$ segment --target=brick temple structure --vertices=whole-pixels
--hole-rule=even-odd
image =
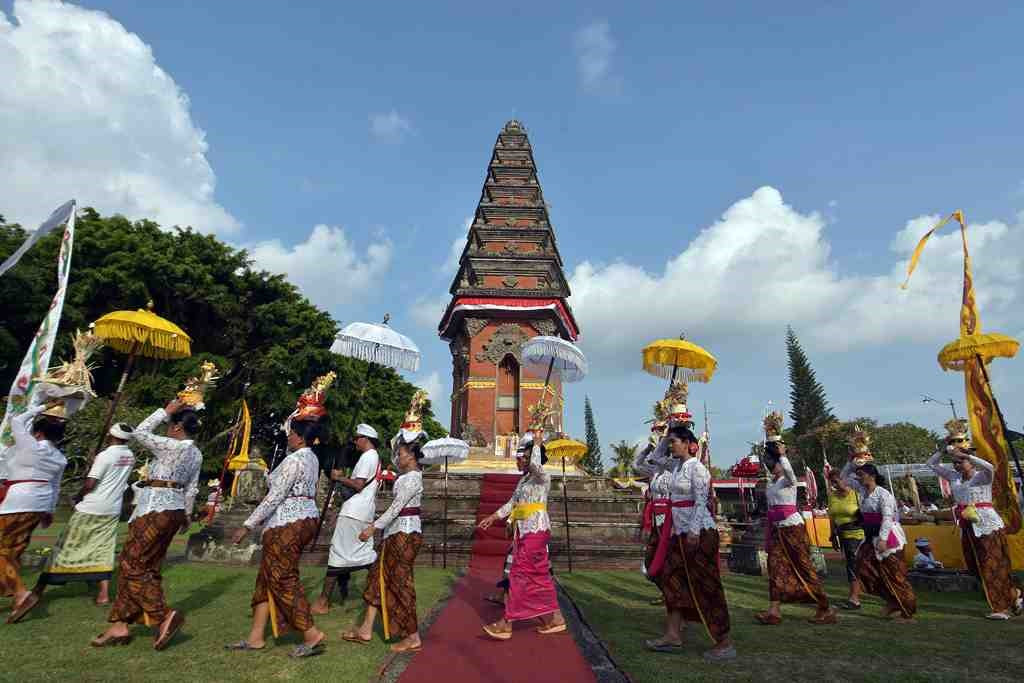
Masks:
[[[482,192],[451,289],[452,298],[439,325],[439,334],[450,346],[453,362],[451,433],[480,448],[490,448],[498,458],[514,447],[516,436],[529,428],[529,410],[541,398],[545,373],[521,366],[520,345],[536,335],[558,336],[575,342],[579,330],[566,300],[570,293],[539,180],[527,131],[519,121],[508,121],[495,142]],[[555,429],[562,429],[562,402],[561,383],[556,371],[551,380],[556,402]]]

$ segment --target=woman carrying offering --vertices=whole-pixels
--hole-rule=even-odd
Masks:
[[[509,576],[509,587],[503,619],[482,627],[488,636],[498,640],[509,640],[512,636],[511,621],[538,618],[543,622],[536,629],[542,636],[566,631],[565,621],[558,606],[554,584],[551,576],[547,545],[550,538],[550,522],[547,511],[547,501],[551,478],[542,467],[547,460],[542,443],[543,429],[535,429],[527,446],[531,452],[528,458],[524,449],[517,453],[516,464],[522,475],[511,499],[502,507],[479,523],[480,529],[487,529],[496,521],[509,518],[515,523],[514,554]]]
[[[420,461],[423,457],[420,442],[398,444],[396,456],[400,474],[394,484],[394,500],[387,510],[374,522],[361,532],[359,538],[363,541],[371,539],[377,530],[383,530],[383,541],[376,560],[369,571],[367,584],[363,594],[366,610],[362,623],[356,629],[345,632],[342,636],[344,640],[363,644],[370,641],[378,611],[382,614],[385,639],[395,634],[403,639],[389,647],[392,652],[420,651],[422,647],[418,627],[414,570],[415,561],[422,544],[421,519],[421,507],[423,483]]]
[[[807,620],[814,624],[833,624],[837,621],[835,610],[830,608],[828,599],[811,559],[809,542],[804,520],[797,507],[797,479],[786,453],[787,447],[781,436],[783,417],[781,413],[772,412],[764,420],[766,439],[764,462],[774,480],[767,488],[769,534],[767,544],[770,597],[769,610],[755,614],[757,622],[767,625],[778,625],[781,621],[780,607],[783,602],[814,602],[817,606],[815,616]]]
[[[1003,520],[992,505],[993,465],[986,460],[976,457],[969,445],[966,419],[948,421],[945,426],[948,432],[945,450],[952,455],[953,468],[941,464],[942,450],[936,451],[926,462],[936,474],[950,482],[955,504],[955,518],[961,530],[961,544],[966,567],[981,580],[986,598],[992,611],[986,618],[993,620],[1008,620],[1011,613],[1020,615],[1022,607],[1022,592],[1014,580]]]

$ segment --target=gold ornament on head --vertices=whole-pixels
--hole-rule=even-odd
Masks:
[[[684,380],[676,380],[669,388],[666,392],[664,402],[669,421],[688,421],[692,416],[688,411],[687,407],[688,393],[688,383]]]
[[[968,428],[968,420],[961,418],[948,420],[943,427],[947,430],[947,435],[945,439],[947,443],[960,440],[966,441],[969,439]]]
[[[59,365],[49,369],[44,375],[34,378],[39,384],[37,391],[46,402],[47,407],[42,414],[57,419],[67,419],[83,405],[86,400],[95,396],[92,387],[92,371],[96,366],[88,362],[91,356],[103,345],[103,341],[89,332],[83,334],[80,330],[76,330],[73,339],[74,356],[72,361],[64,361]]]
[[[424,390],[418,389],[414,394],[411,400],[410,406],[403,420],[402,429],[412,431],[422,431],[422,413],[428,399],[428,393]]]
[[[297,401],[296,409],[287,420],[310,421],[319,420],[327,415],[327,411],[324,405],[326,398],[326,391],[336,379],[336,373],[333,371],[316,378],[309,387],[300,396]]]
[[[781,442],[784,421],[784,417],[782,413],[777,411],[772,411],[763,419],[763,426],[767,442]]]
[[[529,413],[531,418],[530,423],[530,431],[546,429],[550,422],[555,412],[553,408],[548,406],[541,400],[529,409]]]
[[[200,374],[188,379],[183,390],[177,393],[178,399],[187,405],[197,410],[204,408],[204,393],[211,388],[220,377],[216,374],[217,370],[215,364],[209,361],[204,361],[200,367]]]
[[[873,457],[870,451],[870,447],[871,439],[868,433],[858,424],[854,424],[853,428],[847,440],[848,445],[852,456],[853,463],[857,466],[873,461]]]

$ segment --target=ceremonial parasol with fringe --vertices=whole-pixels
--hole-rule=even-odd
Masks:
[[[571,383],[581,381],[588,373],[588,364],[582,351],[571,342],[554,336],[538,336],[530,339],[521,346],[521,354],[523,363],[536,369],[547,368],[544,385],[539,403],[543,406],[550,392],[554,401],[554,392],[548,388],[553,371],[557,369],[563,382]]]
[[[358,422],[359,411],[367,386],[375,365],[381,365],[397,370],[418,371],[420,362],[420,352],[417,346],[412,340],[389,327],[390,315],[386,314],[382,323],[378,324],[373,323],[355,322],[351,323],[338,333],[330,349],[331,352],[346,357],[366,361],[368,365],[364,381],[357,394],[349,427],[345,434],[345,438],[351,436]],[[312,542],[316,544],[337,483],[331,478],[328,490],[318,523],[317,533]],[[336,461],[331,469],[335,469]]]
[[[145,309],[115,311],[102,316],[91,326],[93,334],[106,345],[128,356],[96,447],[91,457],[102,447],[131,369],[137,356],[161,359],[179,359],[191,356],[191,338],[177,325],[153,313],[154,304],[151,300]]]
[[[422,454],[421,463],[427,465],[444,464],[443,541],[443,567],[446,568],[448,514],[448,461],[460,462],[468,458],[470,450],[469,444],[465,441],[451,437],[445,437],[429,441],[421,449]]]
[[[968,418],[977,454],[992,463],[996,467],[993,485],[993,501],[1007,523],[1008,533],[1016,533],[1022,526],[1021,507],[1016,495],[1016,489],[1006,461],[1007,451],[1012,457],[1019,476],[1024,480],[1024,473],[1005,420],[995,396],[986,366],[996,357],[1013,358],[1019,350],[1021,344],[1014,338],[996,333],[982,333],[976,304],[970,256],[967,248],[966,223],[962,211],[958,210],[943,219],[923,236],[913,251],[908,267],[907,277],[901,288],[906,289],[926,244],[933,233],[952,220],[959,224],[963,251],[964,268],[959,337],[942,348],[937,359],[942,369],[964,372]]]
[[[682,379],[687,382],[709,382],[717,367],[717,361],[713,355],[703,348],[686,340],[681,334],[679,339],[661,339],[648,344],[642,351],[642,359],[643,369],[650,374],[665,379],[669,379],[671,384],[677,379]]]
[[[549,458],[557,458],[561,460],[564,516],[565,517],[568,572],[572,572],[572,557],[569,516],[567,499],[568,499],[566,480],[566,460],[577,464],[588,451],[588,447],[585,443],[565,438],[560,438],[551,441],[545,445],[545,451]]]

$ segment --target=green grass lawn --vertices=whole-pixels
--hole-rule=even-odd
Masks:
[[[301,639],[296,633],[284,636],[275,648],[268,637],[268,649],[260,652],[226,652],[222,645],[236,641],[249,634],[250,604],[256,569],[180,563],[164,568],[164,582],[169,605],[186,612],[186,625],[165,652],[153,651],[151,631],[143,627],[132,627],[136,638],[129,646],[104,649],[90,648],[89,640],[104,630],[108,608],[95,607],[84,583],[48,589],[40,606],[20,625],[0,625],[0,681],[72,680],[77,681],[266,681],[289,680],[322,681],[367,681],[373,678],[390,653],[381,639],[379,620],[375,641],[365,646],[342,641],[339,635],[362,615],[362,602],[355,590],[362,591],[365,572],[355,575],[353,595],[342,608],[336,606],[328,616],[316,618],[316,624],[328,634],[327,652],[320,656],[296,661],[286,656]],[[416,568],[418,610],[422,619],[448,591],[454,576],[452,571],[428,568]],[[322,568],[302,568],[308,596],[318,595]],[[0,607],[6,615],[10,600],[0,598]],[[26,575],[26,581],[34,581],[35,573]]]
[[[707,665],[699,655],[712,645],[703,627],[690,626],[683,654],[654,654],[643,649],[644,640],[661,635],[665,608],[648,604],[660,595],[656,587],[637,572],[578,571],[559,575],[560,584],[567,590],[617,662],[636,683],[701,680],[821,680],[836,681],[893,680],[908,681],[1021,680],[1020,668],[1024,663],[1021,644],[1024,639],[1024,617],[1005,622],[991,622],[981,618],[989,611],[981,593],[919,593],[918,624],[897,624],[879,618],[881,602],[869,596],[860,612],[841,612],[839,625],[816,627],[805,622],[814,606],[783,606],[783,624],[773,627],[756,624],[752,614],[767,608],[767,578],[731,574],[725,577],[734,640],[740,657],[730,664]],[[846,598],[846,578],[828,579],[827,590],[835,602]]]

